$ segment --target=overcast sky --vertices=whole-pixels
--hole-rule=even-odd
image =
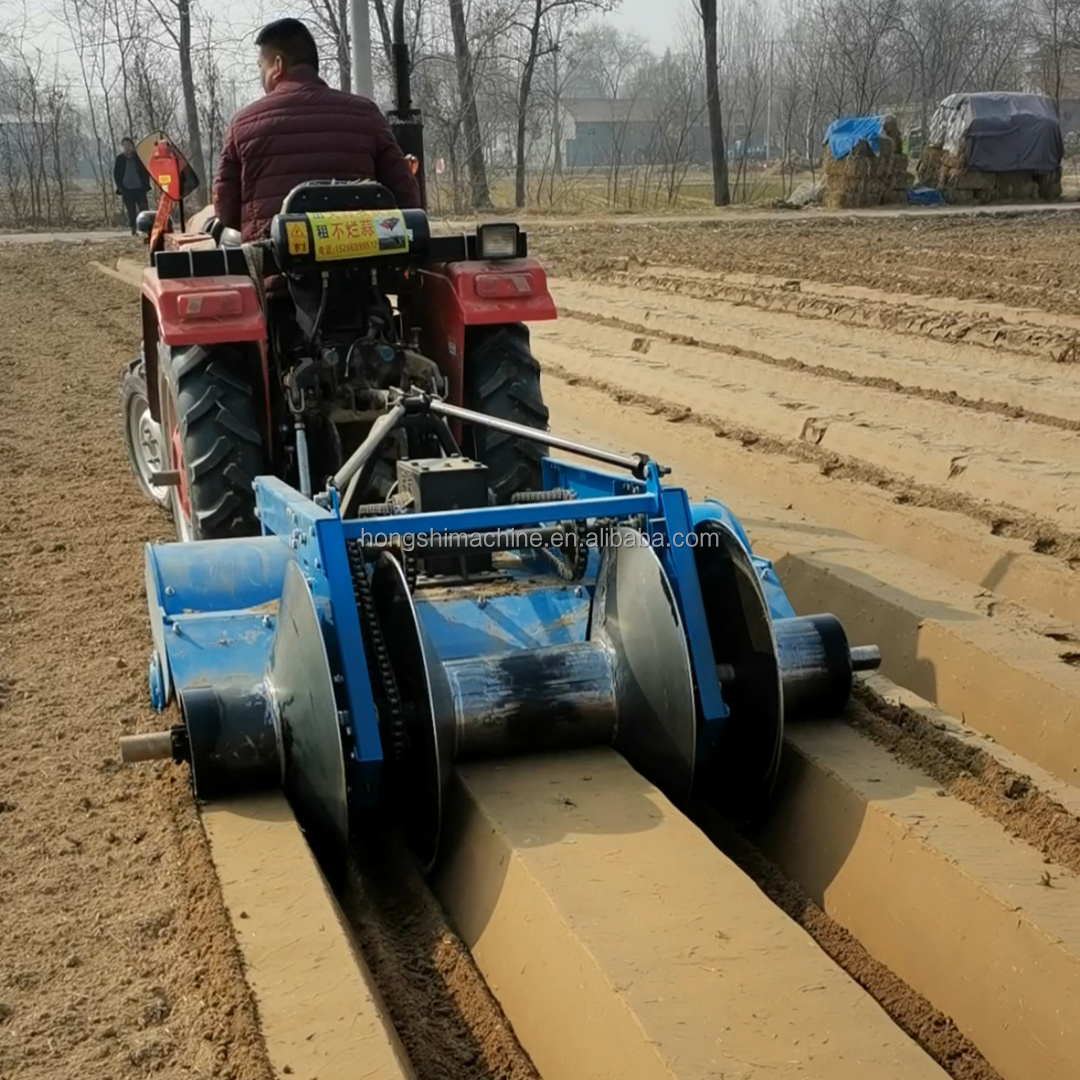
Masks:
[[[250,44],[255,28],[272,19],[287,16],[305,18],[311,7],[303,0],[230,0],[227,4],[217,0],[195,0],[203,12],[212,11],[221,37],[222,49],[233,55],[223,58],[229,66],[249,64],[254,72],[254,51]],[[618,10],[598,19],[645,38],[656,52],[678,44],[683,21],[695,17],[691,0],[674,0],[660,5],[656,0],[622,0]],[[62,0],[0,0],[0,29],[9,30],[28,19],[34,30],[31,38],[68,63],[74,63],[74,54],[67,29],[60,16],[63,5]]]

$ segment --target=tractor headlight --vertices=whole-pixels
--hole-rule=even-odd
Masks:
[[[519,230],[517,223],[509,223],[487,224],[477,227],[477,257],[482,260],[512,259],[517,257]]]

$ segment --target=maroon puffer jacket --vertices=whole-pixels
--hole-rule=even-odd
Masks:
[[[391,190],[400,209],[420,206],[419,186],[380,109],[370,100],[332,89],[312,72],[293,71],[268,94],[237,113],[228,129],[214,185],[214,210],[225,227],[240,229],[245,243],[262,237],[286,196],[299,183],[314,180],[376,180]]]

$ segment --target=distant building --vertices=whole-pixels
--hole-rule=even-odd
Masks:
[[[676,145],[680,145],[679,159],[705,165],[710,160],[708,127],[703,118],[684,131],[675,120],[668,121],[657,102],[643,99],[635,100],[583,98],[563,100],[562,104],[566,117],[564,124],[564,161],[568,168],[605,167],[617,162],[627,165],[669,160]]]

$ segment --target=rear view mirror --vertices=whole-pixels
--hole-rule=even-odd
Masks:
[[[177,201],[185,199],[201,186],[199,178],[173,140],[163,132],[158,131],[146,136],[136,145],[136,153],[149,174],[151,181],[161,193]]]

